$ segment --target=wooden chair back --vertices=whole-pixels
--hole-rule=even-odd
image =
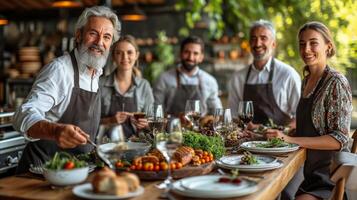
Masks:
[[[351,153],[357,153],[357,129],[356,129],[353,134],[352,136],[353,140],[352,148],[351,149]]]
[[[335,161],[337,166],[338,166],[333,172],[331,175],[331,180],[336,184],[333,190],[332,195],[329,200],[344,200],[345,188],[351,188],[351,185],[354,189],[356,188],[357,180],[357,155],[353,153],[343,152],[341,152],[340,155],[345,154],[340,158],[338,158],[333,161]]]

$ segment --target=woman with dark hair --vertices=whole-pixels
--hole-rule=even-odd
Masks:
[[[307,157],[304,166],[304,180],[300,186],[296,196],[296,200],[305,200],[326,199],[330,197],[334,185],[329,176],[329,168],[334,151],[348,151],[349,131],[351,121],[352,103],[351,89],[347,80],[344,76],[327,65],[327,60],[335,54],[335,46],[329,29],[323,24],[319,22],[309,22],[301,27],[298,34],[300,55],[305,64],[304,73],[304,78],[302,88],[302,93],[297,110],[297,127],[295,136],[288,136],[277,130],[267,130],[267,138],[278,137],[289,143],[294,143],[302,147],[307,149]]]
[[[102,116],[101,123],[104,124],[122,124],[126,138],[128,138],[133,135],[138,131],[148,126],[147,120],[143,118],[137,119],[133,118],[133,112],[145,112],[154,102],[152,90],[148,81],[142,78],[138,67],[139,49],[134,37],[130,35],[124,35],[113,45],[112,52],[112,60],[113,58],[112,72],[107,76],[102,77],[100,81],[102,90],[101,101],[102,106],[101,115]]]

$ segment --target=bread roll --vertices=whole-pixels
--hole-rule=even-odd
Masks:
[[[92,181],[93,191],[96,193],[103,193],[107,194],[120,196],[125,195],[129,192],[129,189],[127,181],[122,177],[102,176],[98,176]]]
[[[139,188],[140,184],[140,181],[137,175],[132,173],[126,172],[124,172],[120,174],[126,181],[130,192],[134,192],[135,191]]]
[[[92,183],[94,193],[101,193],[120,196],[126,195],[127,193],[136,191],[140,185],[140,181],[138,177],[134,174],[126,172],[122,173],[121,176],[117,176],[115,172],[110,169],[106,167],[96,173],[93,178]]]

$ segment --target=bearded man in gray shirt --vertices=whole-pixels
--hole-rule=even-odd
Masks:
[[[191,36],[182,41],[180,51],[181,64],[175,68],[169,70],[165,72],[160,76],[153,89],[155,102],[157,104],[162,104],[166,113],[177,116],[185,111],[185,105],[187,100],[199,100],[202,107],[201,112],[203,115],[210,112],[212,115],[216,108],[221,108],[222,106],[221,102],[218,96],[218,85],[215,78],[203,70],[199,68],[199,64],[201,64],[204,58],[204,44],[201,38],[195,36]]]
[[[27,172],[31,164],[40,165],[52,158],[55,152],[64,150],[73,154],[80,154],[90,152],[93,147],[86,142],[90,139],[94,140],[97,132],[100,120],[100,96],[98,88],[99,77],[106,62],[111,44],[118,39],[121,28],[117,15],[108,8],[103,6],[95,6],[97,7],[86,8],[77,21],[75,33],[76,48],[70,53],[55,59],[41,70],[36,79],[31,91],[23,104],[17,110],[14,117],[14,126],[17,131],[24,133],[25,137],[30,140],[25,149],[17,169],[17,173]]]

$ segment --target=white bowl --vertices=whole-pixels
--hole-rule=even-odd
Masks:
[[[61,186],[71,185],[80,183],[86,180],[89,171],[89,167],[87,165],[87,167],[71,169],[55,170],[44,168],[44,172],[43,174],[47,181],[54,185]]]

